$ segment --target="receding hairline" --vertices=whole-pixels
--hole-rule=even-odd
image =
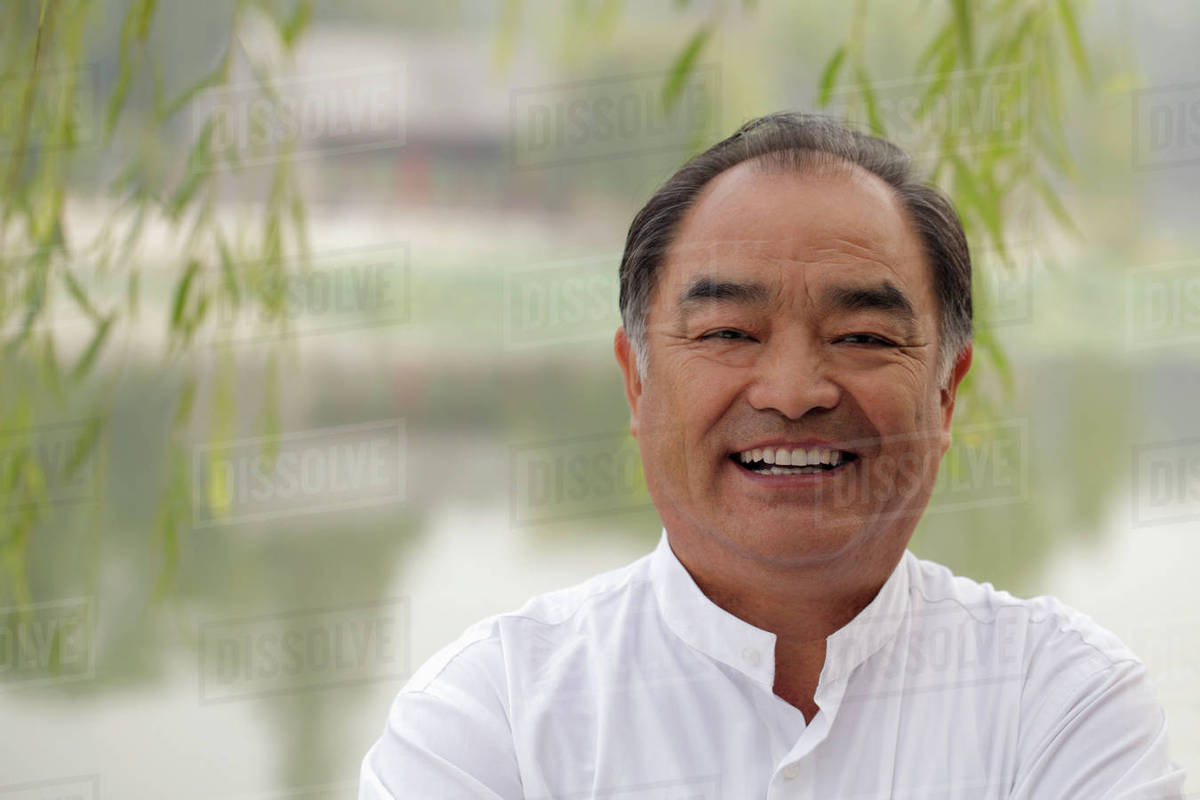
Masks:
[[[795,148],[788,150],[774,150],[743,160],[712,176],[694,196],[672,231],[655,274],[647,305],[647,312],[658,293],[659,284],[673,256],[679,252],[680,238],[697,212],[717,189],[722,180],[735,173],[781,176],[792,175],[813,182],[847,179],[869,190],[890,206],[916,246],[918,257],[924,270],[936,314],[940,312],[936,289],[933,260],[927,250],[917,223],[898,188],[883,177],[864,166],[834,153],[806,148]],[[721,244],[714,241],[707,246]]]

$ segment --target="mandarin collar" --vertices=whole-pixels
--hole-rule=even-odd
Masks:
[[[668,627],[690,647],[738,671],[773,693],[775,665],[775,634],[757,627],[723,609],[705,595],[671,548],[665,526],[651,558],[650,577],[661,612]],[[818,691],[845,678],[896,635],[908,610],[909,592],[909,561],[915,557],[907,549],[875,598],[852,620],[827,638],[825,662],[820,677]]]

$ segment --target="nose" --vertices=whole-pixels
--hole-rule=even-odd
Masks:
[[[808,332],[793,335],[772,337],[763,347],[755,365],[755,376],[747,394],[748,401],[756,410],[774,410],[790,419],[799,419],[811,411],[837,407],[843,391],[831,374],[831,365],[823,353],[817,337]]]

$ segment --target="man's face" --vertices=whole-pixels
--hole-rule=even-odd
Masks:
[[[956,364],[948,388],[937,385],[938,309],[928,263],[902,205],[883,181],[859,168],[808,173],[766,171],[746,161],[713,179],[686,215],[661,266],[647,319],[648,375],[639,381],[622,330],[616,342],[650,494],[672,535],[707,534],[747,556],[779,565],[799,565],[903,549],[929,497],[941,458],[948,446],[955,387],[969,365],[969,352]]]

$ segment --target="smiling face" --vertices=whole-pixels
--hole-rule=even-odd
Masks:
[[[947,386],[938,386],[938,308],[930,271],[917,234],[892,189],[878,177],[850,164],[803,173],[769,170],[753,161],[739,164],[711,180],[683,219],[660,268],[646,320],[647,373],[639,377],[624,331],[618,331],[616,346],[650,493],[672,538],[706,540],[747,558],[785,567],[864,558],[896,562],[929,498],[942,455],[948,447],[955,388],[970,363],[970,349],[956,363]]]

